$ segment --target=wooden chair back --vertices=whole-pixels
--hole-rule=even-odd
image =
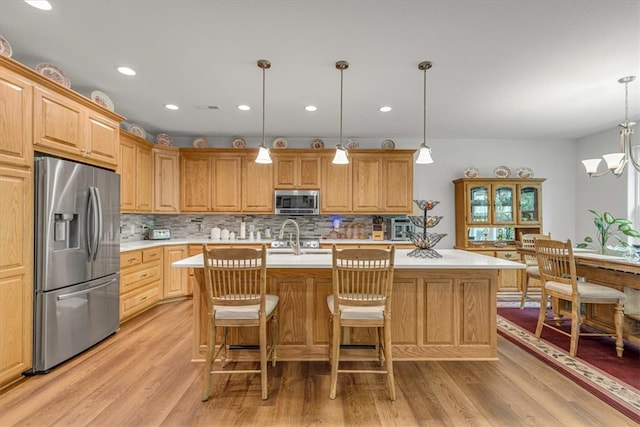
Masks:
[[[385,313],[390,313],[390,305],[392,292],[395,246],[386,249],[346,249],[338,250],[334,244],[332,252],[333,256],[333,273],[334,313],[338,313],[339,305],[362,306],[378,306],[385,305]]]
[[[529,233],[523,234],[521,231],[520,236],[520,240],[522,248],[535,250],[535,239],[544,239],[548,240],[551,239],[551,233],[545,234],[539,234]],[[524,258],[527,266],[537,265],[537,261],[536,256],[529,255],[525,255]]]
[[[266,248],[264,244],[261,249],[245,248],[218,248],[208,249],[205,243],[203,247],[204,267],[208,306],[211,315],[214,305],[227,306],[235,306],[260,304],[260,312],[264,314],[266,287]]]
[[[564,242],[548,239],[535,239],[535,248],[538,265],[543,284],[550,281],[571,286],[573,295],[577,295],[577,279],[575,261],[571,241]]]

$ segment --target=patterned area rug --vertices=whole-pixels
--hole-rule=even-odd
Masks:
[[[497,320],[497,327],[498,333],[554,368],[635,421],[640,423],[640,390],[609,374],[589,363],[579,358],[573,358],[569,356],[568,352],[544,340],[538,340],[533,333],[498,315]],[[634,375],[640,375],[640,365],[635,365],[635,359],[632,369],[636,370]]]

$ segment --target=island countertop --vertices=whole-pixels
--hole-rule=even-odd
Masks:
[[[411,257],[407,255],[412,250],[398,249],[395,255],[395,269],[521,269],[525,268],[524,264],[506,260],[454,249],[438,249],[443,258],[429,258]],[[330,250],[325,250],[320,253],[307,253],[298,256],[291,254],[267,250],[267,267],[280,269],[291,268],[306,268],[329,269],[333,266]],[[203,268],[203,254],[198,254],[171,264],[174,268]]]

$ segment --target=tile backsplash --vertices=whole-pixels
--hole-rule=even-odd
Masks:
[[[211,229],[215,227],[232,231],[239,237],[241,221],[246,223],[246,232],[247,238],[252,227],[256,233],[260,230],[262,238],[267,238],[266,230],[269,229],[273,238],[277,237],[280,227],[287,216],[265,215],[192,215],[182,214],[176,215],[122,214],[120,223],[121,229],[121,241],[126,242],[143,240],[147,229],[156,228],[167,228],[171,230],[171,236],[176,239],[187,238],[208,238],[211,234]],[[371,237],[372,215],[319,215],[317,216],[298,216],[294,217],[300,228],[300,237],[311,239],[331,235],[336,218],[339,220],[341,231],[357,228],[365,233],[367,238]],[[287,226],[285,233],[294,232],[294,227]]]

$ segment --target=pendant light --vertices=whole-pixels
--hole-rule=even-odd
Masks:
[[[336,61],[336,68],[340,70],[340,120],[339,139],[334,158],[332,162],[334,164],[349,164],[347,149],[342,145],[342,129],[343,107],[343,71],[349,67],[349,63],[346,61]]]
[[[271,63],[267,60],[262,59],[257,61],[258,67],[262,69],[263,78],[262,107],[262,141],[259,146],[259,149],[257,157],[255,161],[256,163],[267,164],[271,164],[272,160],[270,157],[270,153],[269,149],[265,146],[265,70],[271,68]]]
[[[427,92],[426,88],[427,82],[426,75],[426,71],[432,67],[432,63],[429,61],[423,61],[418,64],[418,69],[424,71],[424,96],[423,100],[424,106],[423,138],[423,141],[420,147],[418,158],[416,160],[416,164],[430,164],[434,162],[431,156],[431,148],[426,145],[427,135],[426,131],[427,127],[427,105],[426,96]]]
[[[598,177],[606,175],[610,173],[619,178],[622,175],[629,160],[635,169],[640,173],[640,160],[635,160],[632,143],[632,135],[634,131],[633,127],[636,123],[629,121],[628,114],[628,84],[635,80],[635,76],[626,76],[618,80],[619,83],[625,85],[625,120],[617,126],[622,128],[620,131],[620,152],[605,154],[601,157],[605,160],[608,169],[603,172],[597,173],[598,167],[602,159],[587,159],[582,161],[589,177]]]

